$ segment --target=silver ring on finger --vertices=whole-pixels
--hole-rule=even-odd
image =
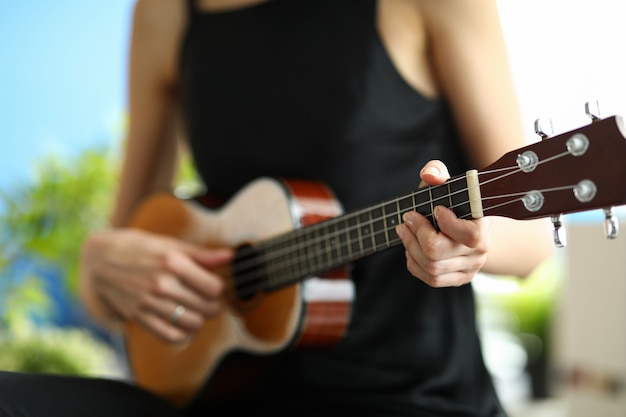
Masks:
[[[174,309],[169,318],[169,320],[172,325],[176,325],[179,320],[184,314],[186,311],[186,307],[181,304],[178,304]]]

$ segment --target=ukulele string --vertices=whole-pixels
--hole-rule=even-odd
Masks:
[[[487,197],[483,197],[482,200],[483,202],[489,200],[505,198],[512,198],[508,201],[493,205],[483,209],[483,212],[485,212],[499,208],[508,205],[512,204],[521,200],[521,198],[513,198],[511,197],[517,197],[526,195],[527,192],[519,192],[517,193],[505,194],[497,196]],[[560,191],[571,190],[575,189],[578,185],[570,185],[568,186],[564,186],[538,190],[542,193],[547,193]],[[472,215],[470,213],[458,216],[463,219],[467,218]]]
[[[402,211],[397,210],[361,223],[344,228],[339,225],[343,222],[347,223],[352,219],[356,219],[361,215],[392,204],[394,200],[388,201],[353,212],[339,218],[330,218],[322,222],[311,225],[305,229],[297,229],[289,233],[272,238],[262,243],[262,250],[254,246],[248,246],[240,248],[240,259],[235,259],[231,266],[233,274],[237,277],[238,294],[242,294],[243,287],[248,283],[253,293],[257,291],[256,284],[265,276],[281,274],[286,276],[282,279],[272,281],[276,284],[287,283],[292,280],[294,266],[312,263],[316,257],[327,255],[331,252],[337,252],[339,259],[353,259],[352,252],[353,245],[362,239],[352,236],[357,230],[381,221],[385,222],[389,221],[393,225],[380,232],[368,235],[370,239],[374,239],[382,233],[387,234],[385,238],[387,247],[391,247],[401,241],[396,237],[388,237],[389,232],[395,234],[395,225],[400,224],[401,213],[431,205],[431,200],[419,204],[415,203],[415,196],[429,192],[428,188],[396,198],[396,204],[401,200],[412,199],[413,203]],[[328,241],[340,243],[327,250],[310,250],[310,248]],[[327,266],[319,262],[315,262],[317,270],[328,270]],[[466,188],[438,198],[447,199],[452,195],[465,192]],[[317,237],[298,242],[298,237],[314,236],[318,233]],[[453,183],[466,178],[463,176],[450,179],[448,183]],[[264,271],[262,266],[272,264],[271,272]],[[321,231],[332,228],[336,230],[330,233]],[[467,204],[466,201],[451,208]],[[340,241],[343,236],[349,237],[344,241]],[[330,266],[334,265],[341,262],[332,262]],[[296,269],[306,269],[307,265]],[[424,214],[428,218],[433,214]],[[304,276],[308,274],[298,274]]]
[[[354,225],[329,234],[325,232],[322,237],[315,238],[293,245],[293,241],[298,239],[291,236],[295,233],[300,235],[313,234],[324,228],[336,227],[342,222],[348,222],[350,218],[355,218],[363,214],[393,203],[389,201],[354,212],[341,218],[331,218],[323,222],[311,225],[306,230],[298,229],[288,234],[275,237],[263,243],[263,248],[272,255],[263,254],[257,258],[250,257],[260,251],[255,247],[246,247],[240,248],[243,254],[242,259],[237,262],[233,271],[237,273],[243,270],[255,268],[267,262],[272,261],[299,251],[306,251],[311,246],[330,240],[336,241],[340,236],[348,236],[358,228],[366,226],[371,226],[375,223],[382,221],[386,223],[391,219],[392,225],[381,232],[374,234],[374,238],[381,233],[387,233],[396,226],[395,220],[405,212],[416,210],[423,207],[431,205],[431,200],[418,204],[413,204],[402,211],[387,213],[383,216],[374,218],[358,225]],[[399,197],[397,201],[412,198],[429,192],[429,189],[421,189],[415,192]],[[466,192],[469,188],[463,188],[454,192],[437,198],[437,200],[449,199],[453,195]],[[360,239],[353,239],[342,242],[343,247],[333,247],[338,251],[353,244]],[[468,203],[469,199],[448,207],[452,210]],[[461,176],[450,179],[449,183],[465,180],[466,176]],[[518,167],[503,168],[485,173],[509,171]],[[396,238],[389,241],[390,246],[400,241]],[[429,219],[433,215],[429,213],[424,215]],[[250,278],[256,280],[259,276]],[[298,257],[296,261],[302,262]]]
[[[358,216],[389,205],[389,201],[360,210],[339,219],[333,218],[307,227],[305,231],[301,229],[295,230],[296,238],[292,237],[292,233],[271,239],[264,243],[262,251],[252,246],[240,249],[249,253],[233,263],[233,271],[237,278],[238,293],[242,294],[245,285],[249,283],[253,292],[257,292],[256,284],[264,277],[277,276],[271,282],[278,286],[294,281],[294,276],[305,276],[342,264],[337,259],[354,259],[352,248],[364,239],[358,234],[355,238],[351,232],[358,232],[358,228],[367,232],[371,231],[373,223],[392,219],[392,226],[380,231],[365,234],[365,239],[371,239],[373,243],[369,253],[374,253],[379,245],[375,245],[376,237],[386,233],[384,246],[390,247],[398,244],[400,240],[395,233],[396,218],[400,219],[402,214],[432,204],[431,200],[418,204],[413,204],[406,209],[390,213],[369,220],[331,233],[324,232],[317,235],[315,233],[347,221],[347,218],[358,218]],[[477,173],[479,176],[496,173],[504,173],[479,183],[480,186],[523,171],[516,165]],[[484,201],[495,199],[510,198],[509,201],[482,208],[485,212],[520,201],[525,192],[520,192],[480,198]],[[395,199],[397,205],[400,200],[412,198],[431,191],[431,186]],[[467,187],[435,199],[435,201],[449,198],[453,195],[468,191]],[[574,188],[576,185],[540,190],[545,193]],[[539,165],[570,154],[565,152],[538,162]],[[308,235],[314,237],[302,243],[297,240],[297,236]],[[450,179],[447,184],[466,179],[465,175]],[[321,243],[329,241],[340,245],[319,247]],[[361,256],[368,255],[367,251],[362,250],[362,245],[356,251]],[[470,201],[464,201],[448,208],[452,209],[465,205]],[[271,264],[271,270],[265,270],[260,266]],[[324,259],[332,259],[329,266],[325,265]],[[293,270],[303,270],[307,273],[296,274]],[[471,217],[471,212],[459,217],[464,218]],[[345,241],[340,241],[342,236],[350,237]],[[315,268],[310,268],[309,264],[315,264]],[[433,214],[425,214],[428,219]],[[333,257],[333,252],[339,256]],[[388,236],[391,232],[395,236]]]
[[[323,242],[327,242],[329,238],[336,239],[340,236],[348,236],[358,228],[364,226],[360,224],[320,237],[310,239],[303,243],[298,242],[294,243],[294,238],[282,236],[269,240],[261,251],[253,247],[241,248],[246,252],[250,252],[244,258],[234,263],[233,270],[237,276],[238,294],[245,295],[245,285],[249,284],[251,295],[258,291],[256,284],[264,277],[274,276],[272,283],[277,286],[289,283],[294,280],[294,276],[307,276],[309,272],[323,271],[330,269],[323,264],[324,254],[329,259],[331,251],[337,252],[340,258],[353,259],[351,249],[355,243],[361,240],[357,237],[341,242],[339,247],[332,247],[327,250],[310,249]],[[395,234],[395,225],[391,228],[386,229],[379,233],[374,233],[374,240],[377,234],[393,232],[395,236],[388,240],[387,248],[397,244],[401,241]],[[312,225],[308,229],[311,236],[325,225],[336,223],[333,218],[328,221]],[[308,265],[297,268],[296,265],[302,265],[306,263],[316,263],[315,271],[306,270],[307,273],[294,274],[294,269],[306,269]],[[400,216],[401,212],[394,212],[379,218],[375,218],[365,223],[370,225],[377,221],[386,220],[391,217]],[[483,172],[485,173],[508,171],[503,177],[519,171],[519,167],[512,167]],[[380,208],[383,204],[366,208],[348,217],[355,217],[374,208]],[[409,211],[431,204],[431,200],[410,207],[404,210]],[[429,192],[429,189],[422,189],[417,192],[399,198],[398,200]],[[272,271],[263,270],[260,266],[268,264],[272,262]],[[465,180],[464,176],[449,180],[451,182]],[[452,209],[468,203],[466,200],[450,208]],[[452,194],[464,192],[468,189],[464,188]],[[299,229],[294,232],[302,234],[303,229]],[[341,262],[333,262],[331,266],[343,263]],[[448,198],[449,194],[440,198],[438,199]],[[511,203],[520,200],[516,198]],[[432,217],[430,213],[425,217]],[[340,255],[347,251],[345,256]],[[360,253],[364,256],[368,253]]]

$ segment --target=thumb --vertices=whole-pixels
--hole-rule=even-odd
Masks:
[[[443,183],[451,177],[446,166],[444,163],[438,160],[432,160],[427,162],[420,172],[420,176],[421,180],[420,187],[428,185],[439,185]]]

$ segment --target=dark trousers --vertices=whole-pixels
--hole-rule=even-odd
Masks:
[[[95,378],[83,378],[66,376],[4,372],[0,371],[0,417],[165,417],[179,417],[176,411],[161,399],[126,382]]]

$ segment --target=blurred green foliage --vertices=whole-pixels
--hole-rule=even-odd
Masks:
[[[116,159],[112,150],[105,146],[100,146],[87,149],[70,158],[63,158],[51,154],[35,164],[35,175],[32,183],[1,191],[2,210],[0,212],[0,265],[5,267],[19,257],[29,257],[60,266],[63,270],[64,280],[68,290],[75,293],[77,285],[78,256],[81,243],[89,232],[105,226],[112,202],[112,195],[117,175]]]
[[[0,369],[12,371],[89,376],[116,376],[121,373],[116,367],[116,360],[114,350],[109,346],[93,337],[89,331],[79,328],[53,328],[35,329],[28,322],[24,322],[19,326],[14,326],[7,336],[0,343]]]
[[[59,328],[54,325],[54,307],[46,280],[50,280],[50,271],[60,282],[69,302],[78,303],[78,273],[80,250],[83,241],[92,231],[107,227],[117,184],[119,156],[116,146],[103,145],[87,148],[70,157],[49,155],[36,162],[33,179],[25,184],[19,184],[9,189],[0,190],[0,369],[30,372],[46,372],[81,375],[105,374],[113,361],[111,347],[97,340],[89,330],[80,328]],[[197,190],[201,188],[189,158],[185,158],[180,166],[178,185],[187,190]]]
[[[80,375],[102,374],[112,363],[113,349],[95,338],[89,330],[76,328],[58,328],[53,325],[55,313],[46,280],[52,272],[61,282],[62,289],[70,303],[77,298],[78,260],[81,243],[88,233],[106,225],[117,174],[115,154],[110,146],[95,146],[70,157],[63,158],[56,155],[48,155],[35,164],[33,180],[26,184],[18,184],[9,189],[0,190],[0,369],[29,372],[47,372]]]

